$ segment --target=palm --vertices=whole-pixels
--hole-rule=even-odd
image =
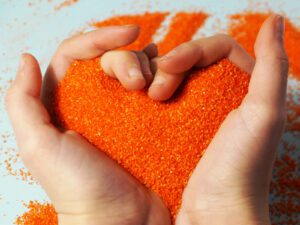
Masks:
[[[153,193],[148,190],[103,153],[87,142],[84,138],[72,131],[61,132],[53,126],[46,108],[50,108],[49,97],[69,66],[70,62],[79,59],[92,58],[103,54],[106,49],[116,48],[132,42],[138,36],[138,28],[134,26],[128,26],[124,28],[116,27],[104,28],[66,41],[58,50],[47,71],[43,82],[39,65],[33,56],[26,54],[22,56],[22,62],[15,81],[7,96],[7,104],[14,128],[22,160],[34,177],[43,187],[52,201],[58,213],[60,224],[149,224],[169,224],[169,214],[161,200]],[[43,83],[43,92],[40,90]],[[39,99],[41,95],[43,100]]]
[[[256,204],[255,212],[258,216],[263,215],[263,225],[268,223],[268,203],[268,193],[272,167],[274,161],[276,148],[283,125],[282,115],[277,113],[277,119],[272,116],[272,112],[265,107],[252,96],[247,95],[242,103],[240,107],[230,113],[225,120],[207,149],[205,154],[196,168],[184,193],[183,209],[179,215],[180,220],[185,220],[186,217],[199,221],[205,220],[203,215],[208,211],[216,215],[236,210],[233,208],[242,208],[243,205],[249,205],[251,202]]]
[[[95,225],[95,221],[99,216],[104,224],[169,224],[169,218],[168,212],[161,200],[153,193],[147,189],[126,172],[116,163],[100,151],[90,144],[78,134],[72,131],[61,132],[51,124],[49,116],[43,104],[37,99],[27,95],[26,103],[32,111],[29,115],[36,121],[42,122],[29,129],[24,129],[16,133],[21,150],[20,154],[25,164],[35,178],[43,187],[52,201],[58,213],[60,221],[67,221],[70,216],[79,218],[83,215],[93,215],[94,219],[91,223]],[[31,84],[38,86],[41,85],[38,80],[31,80]],[[32,57],[28,56],[28,61],[34,60]],[[37,78],[36,74],[32,74]],[[47,82],[43,85],[47,86]]]
[[[270,181],[277,148],[284,125],[285,117],[285,103],[284,103],[286,87],[287,64],[284,53],[281,48],[282,60],[281,64],[277,62],[276,54],[259,58],[253,71],[248,93],[245,97],[240,107],[230,113],[222,124],[193,173],[183,196],[183,205],[178,217],[178,224],[186,224],[181,221],[191,221],[191,224],[205,224],[211,221],[212,214],[216,217],[215,224],[221,224],[225,223],[224,218],[230,220],[232,224],[244,224],[247,220],[251,225],[250,221],[254,224],[269,224],[268,194]]]
[[[161,218],[163,214],[156,212],[166,212],[163,205],[157,197],[145,188],[110,159],[90,144],[79,135],[74,132],[66,132],[58,136],[48,136],[49,140],[43,140],[52,143],[51,150],[52,154],[39,170],[31,169],[29,164],[29,169],[38,173],[33,175],[39,178],[39,181],[48,193],[61,217],[73,213],[72,208],[76,208],[78,214],[88,214],[90,209],[99,208],[99,214],[107,216],[107,224],[120,224],[123,220],[128,221],[128,224],[142,224],[148,216],[150,207],[154,212],[152,217],[158,220],[165,220]]]

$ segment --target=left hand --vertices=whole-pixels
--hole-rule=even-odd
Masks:
[[[61,44],[51,62],[45,76],[42,102],[41,97],[42,76],[38,63],[34,57],[28,54],[23,54],[17,75],[7,94],[6,99],[7,108],[11,119],[18,145],[20,149],[20,155],[25,165],[33,176],[42,186],[50,198],[58,214],[58,221],[60,225],[96,225],[100,224],[113,225],[138,225],[142,224],[153,225],[167,225],[171,223],[168,211],[159,197],[154,193],[146,188],[116,163],[74,131],[61,131],[53,125],[46,107],[50,107],[49,94],[54,91],[57,84],[63,77],[69,66],[74,60],[94,58],[101,55],[106,51],[126,45],[135,40],[139,32],[138,26],[124,26],[120,27],[107,27],[68,39]],[[127,88],[144,85],[144,79],[133,75],[133,79],[126,77],[123,81]],[[145,60],[145,53],[151,54],[151,48],[139,53]],[[116,70],[116,65],[111,67]]]

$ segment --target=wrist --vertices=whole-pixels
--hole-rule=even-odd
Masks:
[[[206,224],[215,225],[225,225],[229,224],[242,225],[267,225],[271,224],[269,216],[269,210],[268,203],[262,203],[262,199],[258,200],[256,197],[255,199],[249,198],[251,199],[240,199],[232,201],[227,202],[220,199],[214,199],[210,201],[201,201],[201,203],[196,205],[192,207],[188,207],[183,205],[178,215],[177,224],[175,225],[202,225]]]
[[[121,196],[117,199],[104,202],[93,200],[88,202],[84,201],[58,202],[60,203],[55,205],[58,216],[58,225],[100,225],[104,224],[107,225],[137,225],[139,224],[156,225],[160,224],[169,225],[170,221],[169,213],[160,198],[151,192],[144,193],[144,188],[142,191],[138,191],[136,196]],[[136,199],[132,202],[132,198]]]
[[[114,225],[118,224],[117,218],[114,218],[114,221],[109,221],[109,217],[107,215],[105,216],[103,212],[107,212],[103,209],[102,208],[100,203],[97,207],[92,207],[88,206],[87,208],[85,204],[82,204],[79,208],[77,203],[73,204],[70,204],[69,207],[64,207],[63,210],[58,210],[58,224],[61,225],[96,225],[105,224]],[[100,206],[101,208],[98,207]]]
[[[253,214],[246,211],[241,209],[238,210],[226,209],[231,212],[226,212],[226,210],[219,212],[213,212],[215,211],[207,212],[201,212],[203,213],[197,212],[181,212],[180,218],[176,225],[204,225],[208,224],[213,225],[226,225],[230,224],[241,225],[269,225],[271,224],[269,218],[265,217],[253,216]]]
[[[102,220],[102,221],[95,215],[80,215],[62,214],[58,214],[58,225],[96,225],[102,223],[100,222],[104,222],[106,225],[105,221]]]
[[[119,205],[120,202],[128,200],[130,203],[129,199],[124,198],[122,201],[121,196],[117,201],[91,200],[69,201],[62,201],[56,202],[55,207],[57,211],[58,217],[58,225],[100,225],[104,224],[109,225],[117,225],[121,224],[127,225],[126,220],[130,221],[139,216],[142,220],[143,214],[148,213],[141,207],[140,215],[136,215],[135,205],[131,204],[125,204]]]
[[[101,224],[109,225],[126,225],[139,224],[136,222],[144,221],[147,216],[147,210],[140,206],[140,211],[136,210],[135,207],[129,204],[117,205],[112,205],[112,203],[105,203],[96,201],[91,203],[77,202],[73,202],[65,204],[64,203],[64,207],[57,210],[58,216],[58,225],[103,225]]]
[[[58,225],[102,225],[100,224],[113,225],[124,224],[124,221],[122,221],[118,218],[117,217],[109,218],[106,216],[104,217],[100,215],[102,214],[95,215],[97,214],[74,215],[68,214],[70,215],[64,214],[59,214],[58,217]]]

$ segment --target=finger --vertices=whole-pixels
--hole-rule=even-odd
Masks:
[[[117,50],[115,51],[110,51],[104,54],[101,58],[101,66],[106,74],[112,77],[117,78],[124,87],[129,90],[139,90],[144,88],[146,84],[146,81],[144,77],[139,58],[135,52],[127,51],[123,51]],[[145,68],[145,63],[143,65]]]
[[[173,74],[165,72],[159,69],[158,69],[155,74],[153,81],[150,86],[148,90],[148,96],[152,99],[158,101],[164,101],[168,99],[172,96],[183,80],[184,78],[186,73]]]
[[[248,92],[240,107],[229,114],[220,127],[194,172],[193,185],[200,187],[200,178],[207,167],[205,171],[212,171],[225,177],[227,173],[228,180],[233,178],[235,181],[244,180],[249,184],[245,187],[259,187],[258,191],[266,191],[265,196],[269,188],[269,184],[271,177],[273,164],[276,156],[276,152],[282,131],[285,116],[282,112],[285,107],[285,99],[288,65],[283,43],[283,30],[284,32],[282,17],[274,15],[266,20],[260,30],[255,45],[255,49],[256,61],[251,78]],[[223,169],[229,165],[234,165],[233,170]],[[243,175],[237,180],[234,175],[240,173]],[[218,162],[218,167],[212,162]],[[224,149],[233,151],[219,151]]]
[[[153,43],[149,43],[142,51],[143,52],[136,52],[139,59],[140,60],[143,73],[146,80],[146,86],[150,85],[153,80],[153,74],[155,71],[156,70],[152,70],[150,61],[152,60],[150,59],[157,57],[158,53],[157,45]]]
[[[283,37],[284,31],[284,18],[278,15],[273,15],[265,21],[258,35],[255,45],[255,51],[256,61],[249,87],[249,96],[256,99],[264,104],[272,110],[277,109],[284,108],[286,92],[288,69],[288,61],[286,53],[285,53]]]
[[[74,60],[80,60],[93,58],[102,55],[105,51],[113,49],[127,45],[134,41],[137,37],[139,33],[139,27],[134,25],[130,25],[126,26],[113,26],[100,28],[96,30],[64,40],[54,55],[50,63],[45,75],[43,85],[42,98],[44,103],[48,110],[50,110],[53,99],[52,93],[56,86],[58,82],[62,79],[70,65]]]
[[[161,101],[169,99],[174,93],[185,77],[184,73],[188,71],[193,67],[205,67],[223,58],[227,57],[238,66],[246,72],[251,73],[254,66],[254,59],[242,49],[233,39],[226,35],[215,35],[215,36],[194,41],[187,42],[179,46],[164,56],[156,60],[156,65],[158,69],[155,75],[154,80],[149,89],[148,94],[150,98]]]
[[[246,72],[251,73],[254,65],[254,59],[236,42],[230,37],[227,35],[220,34],[207,38],[187,42],[179,46],[164,56],[160,58],[157,62],[160,69],[166,72],[176,74],[181,73],[190,69],[195,66],[196,67],[204,67],[209,65],[223,58],[228,58],[234,63]]]
[[[158,52],[157,45],[153,43],[150,43],[150,44],[146,46],[143,50],[143,51],[148,57],[149,58],[151,59],[157,56],[158,54]]]
[[[146,51],[144,50],[141,52],[135,52],[140,64],[141,70],[144,77],[146,81],[146,86],[148,86],[153,80],[153,75],[151,69],[149,57],[147,54],[148,53],[143,52]],[[150,54],[151,56],[151,53]]]
[[[71,63],[75,60],[80,60],[94,58],[101,55],[106,51],[127,45],[133,42],[137,37],[139,33],[139,27],[135,25],[130,25],[126,26],[113,26],[100,28],[96,30],[80,35],[67,39],[62,42],[54,56],[49,66],[50,72],[54,74],[57,79],[61,79],[64,75]]]
[[[24,54],[21,59],[20,67],[15,80],[7,93],[6,100],[7,109],[14,129],[17,141],[22,153],[22,151],[28,151],[36,148],[37,144],[42,142],[52,137],[56,137],[59,133],[50,123],[49,115],[40,100],[42,76],[38,63],[34,57],[28,54]]]

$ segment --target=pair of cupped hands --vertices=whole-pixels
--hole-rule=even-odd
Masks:
[[[52,59],[43,81],[38,62],[32,55],[23,53],[16,78],[7,93],[6,104],[20,150],[20,156],[32,175],[42,186],[50,198],[57,212],[60,225],[171,225],[169,212],[159,197],[141,184],[116,163],[89,143],[74,131],[61,131],[52,124],[48,111],[49,104],[48,97],[74,60],[83,60],[101,56],[101,65],[106,74],[117,79],[126,89],[135,90],[147,88],[149,97],[159,101],[169,99],[191,69],[205,67],[223,58],[227,57],[243,70],[251,74],[251,78],[248,93],[238,108],[229,113],[210,144],[200,162],[194,170],[182,197],[182,205],[175,221],[175,225],[226,224],[270,224],[268,204],[268,196],[272,170],[280,137],[284,126],[285,116],[285,101],[288,67],[288,62],[283,45],[284,27],[284,20],[282,16],[272,15],[264,23],[258,35],[255,45],[256,61],[250,56],[229,36],[219,35],[184,43],[165,55],[158,57],[155,45],[151,44],[141,51],[114,50],[132,42],[138,37],[139,29],[136,25],[106,27],[68,39],[62,42]]]

